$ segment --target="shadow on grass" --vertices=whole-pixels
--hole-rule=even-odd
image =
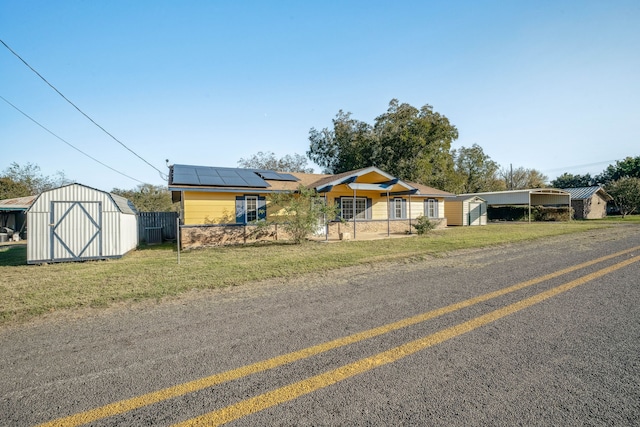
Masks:
[[[16,266],[27,265],[27,245],[9,245],[7,246],[0,246],[0,266]]]
[[[138,245],[137,250],[142,251],[165,251],[170,250],[177,251],[176,244],[175,242],[165,242],[161,244],[152,244],[150,245],[143,242]]]

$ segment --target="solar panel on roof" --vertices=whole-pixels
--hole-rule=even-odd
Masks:
[[[177,184],[198,185],[199,181],[197,175],[193,174],[178,174],[174,173],[172,183]]]
[[[220,176],[225,177],[229,177],[238,176],[238,174],[237,170],[223,169],[216,169],[216,170]]]
[[[224,179],[222,177],[210,175],[206,175],[202,176],[202,174],[199,178],[200,185],[204,185],[219,186],[225,185]]]
[[[253,170],[235,168],[224,168],[197,166],[180,165],[173,165],[172,184],[183,185],[229,186],[240,187],[251,187],[266,188],[270,185],[257,175]]]
[[[224,183],[224,185],[235,186],[249,186],[245,180],[240,177],[221,177],[221,178]]]
[[[283,173],[279,173],[272,171],[257,171],[256,173],[261,177],[268,180],[285,181],[299,181],[296,177],[290,174]]]
[[[219,176],[218,172],[215,169],[211,168],[200,168],[196,169],[196,171],[199,176]]]
[[[293,175],[289,174],[281,174],[283,173],[279,174],[281,182],[282,181],[299,181],[299,179]]]

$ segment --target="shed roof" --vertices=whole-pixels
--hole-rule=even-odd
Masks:
[[[596,194],[600,195],[604,200],[609,201],[614,199],[606,192],[602,186],[597,185],[595,186],[582,187],[572,188],[568,188],[562,189],[571,194],[571,198],[581,200],[590,198]]]
[[[77,186],[82,187],[105,194],[111,198],[114,202],[117,207],[122,213],[136,215],[137,211],[133,203],[124,197],[101,190],[81,184],[77,183],[73,183],[65,185],[45,191],[39,195],[34,197],[30,206],[28,207],[30,208],[42,194],[58,190],[67,187]]]

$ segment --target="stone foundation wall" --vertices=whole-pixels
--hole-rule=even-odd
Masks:
[[[206,247],[276,241],[280,240],[287,241],[290,237],[284,230],[282,226],[272,225],[261,227],[250,225],[240,225],[229,224],[225,225],[197,225],[181,226],[180,231],[181,249],[192,249]],[[388,227],[391,234],[401,234],[416,233],[415,228],[411,227],[409,220],[393,220],[388,223],[385,219],[375,221],[356,221],[356,240],[358,233],[387,233]],[[329,239],[339,239],[339,233],[353,233],[353,222],[342,223],[333,221],[329,226]],[[437,219],[432,221],[437,222],[436,228],[443,228],[447,226],[447,219]],[[411,225],[417,222],[412,220]]]
[[[280,227],[273,225],[266,227],[260,227],[249,225],[199,225],[197,226],[183,226],[180,228],[181,242],[181,248],[186,249],[191,249],[203,247],[243,244],[267,241],[287,240],[290,236]]]
[[[374,220],[370,221],[356,221],[356,239],[358,232],[365,233],[387,233],[388,231],[392,234],[402,234],[417,233],[412,224],[416,224],[417,220],[392,220],[388,222],[387,220]],[[340,232],[344,232],[353,233],[354,226],[352,221],[343,223],[337,222],[333,222],[329,224],[329,237],[337,237]],[[433,219],[430,221],[437,223],[436,229],[445,228],[447,225],[446,217],[442,219]]]

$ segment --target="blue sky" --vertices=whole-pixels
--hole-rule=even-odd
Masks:
[[[266,150],[278,155],[306,154],[309,129],[329,127],[338,110],[350,111],[354,118],[371,123],[386,110],[392,97],[417,107],[430,104],[458,128],[460,136],[452,148],[477,144],[499,165],[539,169],[552,179],[564,172],[597,174],[615,160],[640,154],[640,3],[636,0],[586,1],[296,1],[56,1],[0,0],[0,38],[74,103],[117,138],[161,171],[166,172],[165,158],[174,163],[235,167],[239,159]],[[0,95],[63,139],[110,166],[144,183],[165,184],[159,173],[102,132],[52,90],[7,49],[0,44]],[[101,189],[133,188],[139,183],[112,171],[74,151],[0,99],[0,172],[13,162],[38,164],[46,176],[63,170],[69,179]]]

